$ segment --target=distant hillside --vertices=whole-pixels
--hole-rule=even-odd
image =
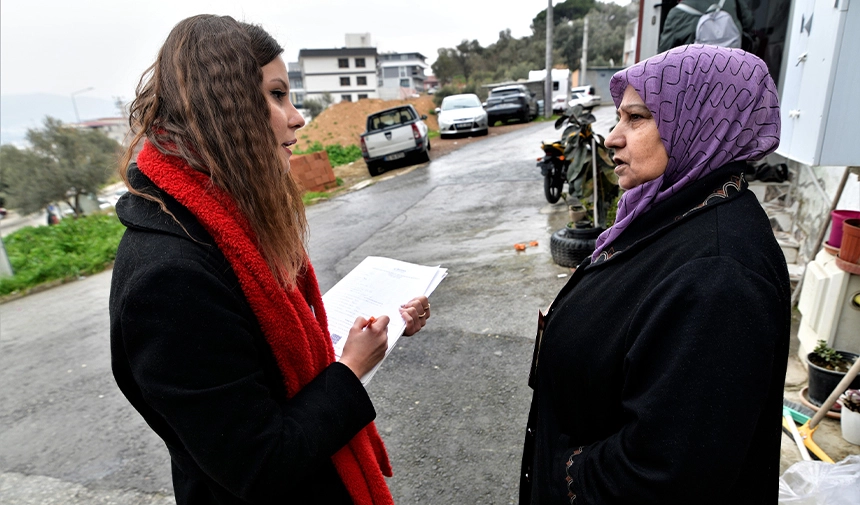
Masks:
[[[44,94],[21,94],[17,95],[0,95],[0,144],[13,143],[17,144],[24,141],[27,128],[40,128],[46,115],[57,118],[66,123],[74,123],[76,120],[71,96]],[[118,113],[112,101],[99,98],[78,95],[74,98],[81,121],[103,117],[115,117]]]

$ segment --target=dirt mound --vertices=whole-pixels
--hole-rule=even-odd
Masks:
[[[342,102],[332,105],[298,132],[299,143],[298,148],[305,149],[316,140],[324,145],[339,144],[343,146],[358,145],[360,136],[365,130],[367,116],[374,112],[405,104],[412,104],[419,113],[429,116],[425,122],[430,130],[438,130],[438,125],[435,115],[429,115],[436,108],[431,96],[424,95],[420,97],[403,100],[363,99],[356,102]]]

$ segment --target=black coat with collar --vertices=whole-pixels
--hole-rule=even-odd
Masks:
[[[602,262],[581,264],[548,312],[534,372],[534,391],[524,452],[520,503],[569,504],[568,483],[577,505],[613,504],[776,503],[780,449],[782,397],[789,343],[790,291],[786,264],[764,211],[741,177],[741,166],[734,163],[699,181],[642,215],[613,243],[614,254]]]
[[[373,406],[358,378],[345,365],[333,363],[291,399],[287,400],[279,368],[231,266],[207,232],[187,209],[157,188],[133,165],[129,171],[134,188],[159,195],[179,223],[162,211],[157,204],[129,193],[119,200],[116,212],[127,229],[117,252],[110,295],[110,317],[112,369],[119,388],[155,432],[163,439],[171,455],[174,488],[177,504],[266,504],[270,503],[329,504],[352,503],[330,458],[376,416]]]

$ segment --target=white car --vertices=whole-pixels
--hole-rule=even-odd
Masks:
[[[571,99],[568,103],[568,107],[573,107],[580,104],[584,108],[600,106],[601,102],[601,97],[595,94],[596,91],[594,87],[586,85],[587,86],[578,86],[571,89]]]
[[[441,138],[447,138],[459,134],[467,134],[488,135],[488,116],[476,94],[459,94],[445,97],[442,102],[441,107],[436,109],[439,130]]]

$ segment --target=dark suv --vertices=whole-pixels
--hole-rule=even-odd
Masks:
[[[523,122],[527,122],[538,116],[538,107],[535,94],[523,85],[507,85],[491,90],[486,102],[485,108],[488,115],[488,124],[493,125],[497,120],[505,121],[511,119],[516,119]]]

